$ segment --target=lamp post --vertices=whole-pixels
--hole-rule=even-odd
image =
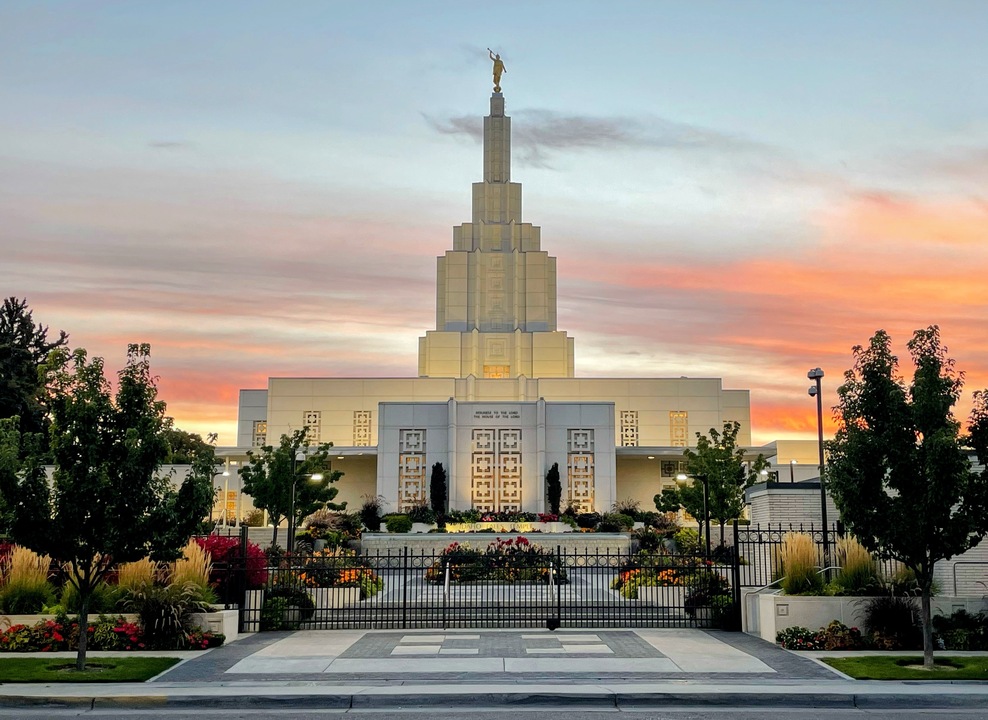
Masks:
[[[797,460],[793,459],[791,460],[790,461],[790,482],[794,484],[794,468],[797,463]]]
[[[299,449],[292,458],[291,473],[290,502],[287,533],[288,535],[287,548],[288,552],[292,552],[294,548],[295,524],[294,514],[295,512],[296,492],[297,476],[297,463],[305,461],[306,455],[305,450]]]
[[[816,382],[808,390],[809,395],[816,398],[817,408],[819,465],[819,474],[821,501],[821,520],[823,531],[823,543],[824,567],[829,566],[829,548],[827,518],[826,491],[824,472],[824,446],[822,412],[822,398],[821,381],[824,376],[824,371],[818,367],[808,371],[807,378]]]
[[[710,544],[710,528],[708,502],[708,478],[706,474],[698,474],[693,476],[694,480],[699,480],[702,485],[703,516],[702,521],[699,525],[702,530],[704,537],[705,559],[709,560],[711,555]],[[679,473],[676,477],[677,480],[682,482],[688,479],[687,475],[683,473]]]
[[[292,479],[290,497],[290,502],[288,524],[288,551],[294,552],[295,532],[296,487],[298,478],[297,471],[297,463],[306,461],[307,453],[305,450],[300,449],[293,458],[292,463]],[[315,481],[320,481],[324,478],[320,472],[304,475],[307,479]]]

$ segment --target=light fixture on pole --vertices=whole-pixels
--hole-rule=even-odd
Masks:
[[[703,517],[702,522],[698,524],[704,536],[705,559],[709,560],[711,555],[710,544],[710,528],[708,502],[708,477],[704,474],[699,474],[692,476],[694,480],[699,480],[702,485]],[[676,477],[677,481],[682,482],[690,478],[684,473],[679,473]]]
[[[229,476],[230,478],[229,463],[229,459],[226,460],[225,468],[221,475],[224,477],[223,485],[222,506],[222,518],[223,526],[226,527],[229,525],[228,518],[229,513],[228,508]]]
[[[818,367],[808,371],[807,378],[812,380],[816,383],[808,388],[808,395],[816,398],[817,408],[819,465],[820,496],[821,500],[821,521],[823,533],[823,543],[824,565],[829,567],[829,550],[825,475],[825,467],[822,410],[822,396],[821,381],[824,376],[824,371]]]
[[[291,473],[290,501],[287,533],[288,535],[287,548],[288,552],[292,552],[294,548],[295,524],[294,516],[295,512],[297,474],[297,463],[305,461],[306,453],[303,449],[299,449],[292,458]]]
[[[795,458],[790,461],[790,482],[794,484],[794,468],[798,461]]]

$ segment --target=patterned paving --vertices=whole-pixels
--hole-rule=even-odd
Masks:
[[[799,657],[754,637],[738,633],[659,628],[627,630],[603,629],[543,631],[533,630],[362,631],[305,631],[290,633],[258,633],[179,665],[155,682],[230,682],[291,681],[342,684],[357,682],[383,685],[425,680],[458,683],[511,683],[523,678],[549,682],[663,680],[738,683],[760,678],[773,681],[833,679],[833,673],[808,659]]]
[[[570,657],[659,658],[666,657],[632,631],[565,632],[558,631],[554,633],[455,632],[437,633],[379,633],[367,634],[341,654],[341,658],[373,658],[467,656],[485,658],[517,658],[559,655]]]

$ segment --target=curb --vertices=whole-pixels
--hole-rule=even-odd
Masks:
[[[590,692],[491,692],[476,694],[447,693],[399,694],[280,694],[180,695],[56,696],[0,696],[0,708],[46,708],[127,709],[158,708],[187,709],[191,707],[230,710],[295,708],[302,709],[358,709],[518,707],[642,708],[649,707],[836,708],[859,709],[959,709],[988,707],[988,685],[981,691],[948,695],[933,692],[924,694],[814,692],[810,693],[773,692],[637,692],[625,693],[618,691]]]

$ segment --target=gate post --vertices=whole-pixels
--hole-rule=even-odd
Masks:
[[[408,590],[408,578],[409,564],[408,559],[409,549],[407,545],[405,545],[403,555],[403,571],[402,575],[403,579],[402,623],[401,628],[407,629]]]
[[[733,519],[733,532],[734,538],[733,551],[731,555],[733,564],[732,571],[732,581],[734,601],[734,608],[733,617],[730,630],[742,630],[742,620],[743,616],[741,602],[741,560],[739,542],[739,528],[738,519]]]
[[[228,599],[236,598],[238,610],[238,632],[246,632],[246,623],[247,569],[248,525],[240,525],[239,554],[234,560],[232,568],[228,567],[227,572],[232,572],[233,577],[228,579]]]
[[[560,575],[564,571],[565,565],[562,554],[561,545],[557,544],[556,560],[560,566],[560,573],[552,578],[556,585],[556,627],[561,627],[561,594],[562,584]]]

